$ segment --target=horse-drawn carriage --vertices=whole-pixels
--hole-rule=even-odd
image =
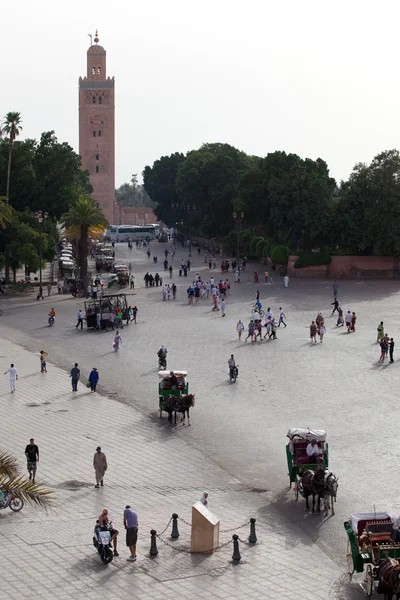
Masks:
[[[169,421],[172,422],[172,414],[175,413],[175,424],[176,422],[176,412],[182,413],[182,421],[185,421],[186,413],[188,417],[188,423],[190,426],[189,411],[190,407],[194,406],[194,395],[189,393],[189,384],[186,380],[187,375],[187,371],[181,370],[161,370],[158,374],[160,380],[158,388],[159,402],[159,407],[160,419],[162,416],[162,411],[167,412]]]
[[[290,488],[293,482],[296,502],[301,494],[306,500],[306,507],[309,508],[308,501],[308,496],[313,495],[313,513],[315,509],[315,496],[318,498],[317,510],[320,511],[320,499],[324,499],[325,510],[329,510],[331,498],[332,502],[332,514],[334,514],[334,503],[336,499],[337,479],[329,469],[329,460],[328,444],[326,440],[326,431],[307,428],[290,428],[287,435],[289,439],[286,450]],[[315,454],[310,457],[307,453],[307,447],[313,442],[315,449]]]
[[[394,595],[398,598],[400,594],[400,543],[393,540],[395,536],[393,528],[394,521],[397,517],[387,512],[373,513],[355,513],[351,515],[349,520],[344,523],[344,527],[348,536],[347,555],[348,571],[351,576],[354,572],[361,573],[365,571],[364,583],[367,596],[371,597],[374,587],[378,593],[382,593],[390,599]]]

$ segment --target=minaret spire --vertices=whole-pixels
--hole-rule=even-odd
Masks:
[[[96,44],[99,42],[98,31],[96,28],[95,36],[94,40]]]

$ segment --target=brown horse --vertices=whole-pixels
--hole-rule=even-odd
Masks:
[[[176,425],[176,416],[178,412],[182,414],[181,422],[185,425],[186,413],[188,418],[188,426],[190,426],[190,416],[189,412],[191,407],[195,405],[195,394],[189,394],[178,397],[171,394],[165,400],[165,409],[168,414],[168,421],[172,423],[172,413],[174,413],[174,422]]]
[[[384,600],[392,600],[394,595],[397,600],[399,600],[400,596],[400,565],[398,561],[391,558],[387,558],[380,564],[379,571],[379,582],[377,588],[377,594],[384,594]]]
[[[311,494],[313,499],[312,512],[313,514],[315,511],[315,496],[318,500],[317,505],[317,512],[321,512],[320,504],[321,498],[325,498],[325,472],[323,468],[318,468],[315,472],[312,470],[308,470],[304,471],[301,477],[301,487],[300,492],[306,501],[306,510],[309,510],[309,503],[308,499]]]

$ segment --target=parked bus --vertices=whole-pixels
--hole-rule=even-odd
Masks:
[[[121,242],[152,241],[156,239],[156,236],[159,231],[159,226],[157,225],[133,226],[135,225],[121,225],[119,226],[111,226],[106,232],[105,238],[110,241],[115,242]]]

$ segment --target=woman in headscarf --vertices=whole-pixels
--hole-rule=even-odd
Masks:
[[[207,508],[209,503],[208,499],[208,495],[209,495],[207,491],[204,491],[203,494],[202,498],[200,500]]]

